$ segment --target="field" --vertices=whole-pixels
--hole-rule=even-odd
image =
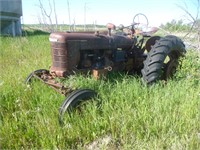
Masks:
[[[174,78],[169,80],[167,84],[160,82],[150,87],[144,86],[141,82],[140,77],[116,73],[112,74],[106,79],[96,81],[90,76],[83,77],[77,74],[66,79],[66,83],[74,87],[89,88],[94,89],[100,95],[101,105],[101,110],[97,109],[96,105],[90,104],[81,116],[72,114],[73,117],[67,117],[67,122],[63,127],[59,126],[58,119],[58,109],[65,98],[48,87],[39,82],[35,82],[30,86],[24,84],[24,80],[29,73],[35,70],[43,68],[48,69],[51,64],[50,50],[50,46],[47,34],[41,32],[29,33],[26,36],[14,38],[10,37],[0,37],[0,149],[99,149],[175,149],[200,149],[200,54],[193,49],[189,49],[185,58],[182,59],[182,64]]]

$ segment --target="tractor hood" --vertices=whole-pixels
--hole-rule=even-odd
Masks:
[[[105,33],[101,34],[92,32],[59,32],[57,33],[51,33],[49,38],[51,45],[52,64],[50,70],[50,72],[56,76],[61,77],[67,76],[68,74],[72,73],[75,68],[76,68],[80,61],[80,56],[82,51],[87,50],[93,51],[98,50],[121,50],[129,49],[131,48],[133,43],[132,39],[125,36],[117,35],[112,35],[110,36],[105,34]]]
[[[65,43],[76,42],[79,46],[80,50],[86,50],[105,49],[103,50],[110,49],[115,49],[119,48],[124,49],[130,49],[133,43],[132,39],[129,38],[125,36],[119,35],[113,35],[109,36],[104,33],[102,34],[96,34],[93,32],[59,32],[57,33],[52,33],[49,38],[49,39],[52,44],[55,43]]]

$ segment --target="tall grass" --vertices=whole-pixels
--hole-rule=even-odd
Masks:
[[[80,75],[70,76],[64,83],[74,87],[87,88],[91,88],[98,92],[101,102],[101,107],[100,111],[94,104],[89,105],[82,115],[72,114],[72,117],[67,116],[65,125],[61,128],[58,123],[58,110],[65,97],[58,94],[48,87],[39,82],[35,82],[30,86],[25,85],[23,82],[27,75],[31,72],[38,69],[44,68],[48,69],[51,63],[50,50],[48,35],[31,36],[14,38],[4,37],[0,37],[0,149],[77,149],[85,149],[88,144],[96,139],[107,135],[111,136],[111,142],[103,149],[198,149],[200,146],[200,126],[199,122],[200,114],[200,107],[199,103],[200,99],[200,59],[198,54],[190,50],[182,61],[182,68],[176,74],[175,78],[166,83],[160,82],[148,88],[142,84],[139,77],[129,76],[125,74],[112,74],[106,79],[96,81],[89,76],[84,77]]]

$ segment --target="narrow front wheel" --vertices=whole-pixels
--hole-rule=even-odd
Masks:
[[[82,111],[80,110],[84,108],[81,108],[82,104],[90,100],[94,99],[97,95],[95,91],[88,89],[79,89],[77,90],[76,90],[66,97],[66,98],[59,109],[59,123],[62,124],[63,122],[64,114],[66,113],[70,113],[74,110]]]

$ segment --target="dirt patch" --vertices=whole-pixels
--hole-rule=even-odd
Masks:
[[[104,136],[99,138],[84,146],[86,150],[93,150],[108,149],[117,149],[113,147],[111,143],[112,143],[112,139],[111,135],[106,135]]]

